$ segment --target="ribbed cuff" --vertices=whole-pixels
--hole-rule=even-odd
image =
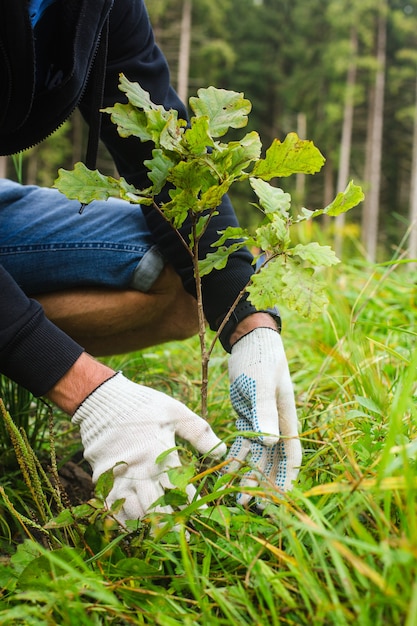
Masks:
[[[72,417],[72,421],[74,424],[78,424],[82,421],[83,415],[83,410],[88,403],[94,393],[95,394],[108,382],[116,377],[120,377],[124,378],[123,374],[119,371],[120,372],[116,372],[97,386],[94,390],[89,393],[88,395],[78,406]],[[120,397],[116,396],[110,400],[118,401]]]
[[[45,317],[42,310],[39,310],[14,339],[12,344],[8,348],[2,369],[2,373],[30,391],[35,396],[45,395],[66,373],[84,351],[84,349]]]

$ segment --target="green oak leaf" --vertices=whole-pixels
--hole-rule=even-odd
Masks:
[[[157,105],[152,102],[149,92],[143,89],[138,83],[129,81],[122,72],[119,76],[119,89],[125,93],[130,103],[139,109],[148,110],[158,110],[162,112],[166,111],[162,105]]]
[[[338,193],[336,197],[323,211],[324,214],[331,216],[336,216],[349,210],[357,205],[364,200],[364,194],[361,188],[350,181],[345,190],[345,191]]]
[[[218,211],[209,212],[204,215],[200,215],[195,224],[195,234],[198,241],[205,231],[207,227],[208,223],[213,215],[213,214],[218,215]],[[194,250],[194,234],[192,230],[189,236],[190,248]]]
[[[199,211],[215,208],[219,206],[224,196],[228,191],[232,181],[228,180],[220,184],[212,186],[202,193],[198,203]]]
[[[198,200],[192,190],[186,189],[171,189],[169,192],[170,197],[172,198],[170,202],[162,204],[160,208],[166,219],[172,224],[174,228],[179,229],[183,224],[189,213],[190,212],[198,212]]]
[[[306,220],[308,220],[322,214],[323,213],[323,209],[313,210],[307,209],[306,207],[302,207],[300,211],[300,213],[297,217],[296,221],[299,222]]]
[[[209,132],[212,137],[218,137],[222,136],[231,128],[241,128],[247,125],[248,118],[247,117],[251,109],[251,105],[250,101],[245,99],[241,93],[219,89],[211,86],[205,89],[199,89],[197,93],[198,97],[191,97],[189,101],[192,109],[196,117],[206,116],[209,121]]]
[[[320,171],[325,161],[324,157],[311,141],[305,140],[301,140],[296,133],[289,133],[283,143],[276,138],[266,152],[265,159],[258,160],[253,169],[252,175],[260,178],[264,180],[269,180],[275,177],[285,177],[296,173],[313,174]]]
[[[262,147],[258,133],[252,132],[246,135],[243,139],[237,142],[230,142],[226,145],[220,143],[219,150],[211,155],[216,168],[220,174],[224,174],[236,178],[245,173],[244,170],[254,161],[258,160],[260,156]]]
[[[340,261],[330,246],[322,246],[316,242],[312,242],[307,244],[297,244],[290,252],[293,257],[298,256],[303,260],[309,262],[314,267],[326,266],[327,267],[340,263]]]
[[[149,205],[153,203],[154,190],[150,187],[139,191],[133,186],[128,183],[125,179],[121,177],[121,178],[116,181],[120,184],[119,185],[120,198],[134,204]]]
[[[304,268],[292,265],[287,267],[285,272],[282,277],[283,287],[280,295],[281,299],[289,308],[298,312],[304,317],[311,319],[316,319],[322,314],[328,303],[328,299],[325,285],[314,279],[312,268]]]
[[[125,76],[121,74],[119,88],[126,93],[129,102],[125,104],[116,103],[113,107],[104,108],[103,111],[109,113],[113,122],[117,124],[119,133],[122,137],[137,136],[143,141],[152,140],[156,146],[160,145],[168,150],[177,148],[180,144],[182,132],[186,124],[186,120],[178,120],[178,112],[174,109],[167,110],[161,105],[157,105],[152,102],[150,95],[137,83],[130,82]]]
[[[206,229],[209,221],[214,215],[218,215],[218,211],[213,211],[204,215],[200,215],[199,219],[197,221],[195,227],[196,231],[196,235],[197,237],[201,237],[203,233]]]
[[[350,181],[343,192],[339,192],[333,201],[323,209],[310,210],[305,208],[302,209],[297,221],[314,218],[323,214],[331,216],[336,216],[346,212],[356,206],[364,200],[364,194],[361,187]]]
[[[281,257],[271,259],[263,268],[261,272],[254,275],[247,289],[251,303],[259,309],[272,307],[283,301],[288,308],[296,311],[304,317],[314,319],[319,316],[327,305],[328,301],[325,291],[325,286],[317,281],[313,276],[314,272],[312,268],[303,268],[293,262],[286,256],[285,266]]]
[[[154,185],[153,191],[156,196],[159,193],[165,185],[171,169],[175,166],[175,162],[160,149],[153,149],[152,154],[153,158],[149,160],[144,160],[144,165],[150,170],[148,176]]]
[[[151,117],[155,119],[155,126],[154,130],[151,125],[152,138],[155,144],[168,151],[172,151],[177,153],[180,155],[184,153],[182,142],[185,124],[182,120],[178,121],[176,111],[171,111],[169,116],[165,120],[165,124],[161,127],[159,126],[160,120],[156,119],[159,112],[151,112]]]
[[[260,206],[264,210],[265,214],[279,212],[283,217],[288,218],[290,207],[291,209],[291,196],[278,187],[274,187],[267,182],[263,180],[251,177],[249,180],[252,187],[258,197]]]
[[[254,306],[260,310],[276,306],[281,300],[283,266],[280,256],[270,260],[267,264],[263,266],[261,271],[252,276],[251,282],[247,288],[249,295],[249,300]]]
[[[277,214],[272,214],[267,221],[266,221],[255,230],[257,246],[265,251],[281,252],[287,249],[290,243],[289,231],[287,225],[287,221]]]
[[[76,163],[73,171],[68,171],[61,168],[58,172],[58,177],[55,181],[53,186],[63,193],[70,199],[74,199],[78,200],[82,203],[87,204],[94,200],[106,200],[111,197],[123,198],[140,203],[149,203],[149,197],[139,196],[136,188],[128,183],[122,178],[119,180],[105,176],[97,170],[90,170],[82,163]]]
[[[218,182],[213,176],[211,170],[208,169],[204,162],[197,160],[192,160],[188,161],[180,161],[172,168],[167,179],[179,190],[190,191],[195,194],[195,201],[192,206],[197,206],[198,197],[201,191],[205,191]]]
[[[142,142],[152,140],[152,136],[147,127],[147,115],[129,103],[125,104],[117,103],[112,107],[108,107],[101,110],[104,112],[110,114],[111,120],[117,127],[118,134],[122,137],[134,136],[140,138]]]
[[[212,243],[212,247],[222,246],[226,241],[236,239],[241,239],[245,241],[247,245],[255,245],[256,241],[250,237],[248,230],[241,227],[240,226],[236,227],[229,226],[223,231],[219,231],[220,237],[218,240]]]
[[[245,242],[239,242],[232,244],[228,247],[224,246],[219,246],[214,253],[208,253],[204,259],[199,260],[198,264],[200,276],[204,276],[210,273],[214,269],[220,270],[226,266],[229,255],[245,246]]]
[[[183,144],[185,148],[190,154],[198,156],[206,153],[208,147],[213,147],[214,143],[209,133],[209,119],[205,116],[197,118],[193,117],[191,120],[191,128],[189,128],[185,131],[183,139]]]

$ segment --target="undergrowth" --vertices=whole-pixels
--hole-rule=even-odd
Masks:
[[[163,626],[252,624],[333,625],[417,624],[417,522],[416,317],[415,274],[402,267],[372,267],[353,261],[348,268],[326,271],[330,304],[319,320],[309,322],[282,308],[284,324],[283,337],[295,387],[304,453],[298,484],[291,493],[282,494],[266,483],[255,493],[269,502],[263,515],[236,505],[234,497],[239,488],[239,476],[221,475],[219,465],[213,467],[184,447],[181,454],[188,469],[172,474],[176,489],[166,496],[176,511],[170,516],[149,517],[122,530],[103,506],[112,478],[105,474],[92,501],[77,506],[55,497],[58,483],[47,484],[41,472],[39,478],[45,498],[43,514],[16,468],[3,470],[0,521],[3,566],[0,570],[0,624],[38,625],[159,624]],[[199,347],[197,338],[107,360],[132,378],[176,396],[195,410],[199,405]],[[217,347],[210,362],[209,419],[217,433],[230,442],[233,436],[234,418],[229,404],[226,355]],[[200,500],[184,506],[183,490],[188,479],[199,485]]]

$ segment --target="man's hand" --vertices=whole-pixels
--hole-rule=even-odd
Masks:
[[[226,446],[216,436],[207,422],[176,400],[159,391],[134,383],[118,373],[100,386],[88,396],[74,414],[72,421],[80,426],[85,458],[92,466],[94,483],[103,472],[122,462],[114,470],[115,482],[107,500],[109,508],[117,499],[125,498],[125,502],[117,517],[119,521],[142,518],[149,510],[152,504],[164,493],[164,488],[172,488],[167,473],[168,468],[181,466],[177,450],[171,451],[160,464],[156,464],[157,457],[176,446],[175,436],[179,436],[191,443],[200,453],[219,458],[225,454]],[[190,500],[195,494],[195,488],[191,484],[186,489]]]
[[[297,416],[291,379],[281,337],[271,324],[271,328],[257,327],[247,332],[234,343],[229,361],[230,392],[232,404],[238,415],[236,423],[237,429],[243,433],[237,437],[227,456],[237,459],[229,464],[228,471],[233,471],[244,461],[248,461],[252,468],[242,481],[242,486],[257,486],[261,480],[267,480],[283,491],[290,489],[298,474],[302,458],[302,451],[300,441],[298,437]],[[238,495],[238,502],[245,505],[251,500],[251,494],[243,493]],[[250,439],[244,436],[245,431],[260,434]]]

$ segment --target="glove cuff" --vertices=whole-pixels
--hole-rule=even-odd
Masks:
[[[236,346],[246,338],[248,338],[251,334],[255,333],[262,336],[263,333],[257,331],[271,331],[271,332],[276,334],[280,334],[278,329],[276,330],[267,326],[259,326],[242,335],[239,339],[237,339],[234,343],[232,347],[231,345],[231,354]]]
[[[85,417],[88,417],[91,413],[92,408],[98,411],[105,401],[117,402],[120,401],[120,395],[121,391],[120,387],[124,382],[126,380],[122,372],[117,372],[112,376],[103,382],[86,397],[76,410],[71,420],[73,424],[79,425]]]

